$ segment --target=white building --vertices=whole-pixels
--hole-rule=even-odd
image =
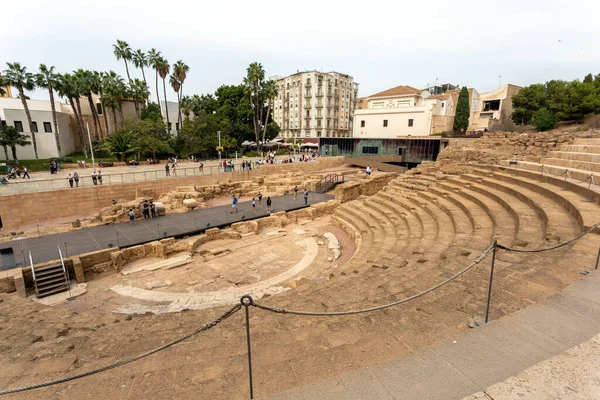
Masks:
[[[165,101],[161,101],[160,105],[163,118],[166,125],[167,123],[167,109],[168,111],[169,127],[169,131],[172,135],[176,135],[179,130],[178,113],[178,102],[168,101],[165,108]],[[186,117],[182,115],[182,119]]]
[[[50,101],[40,100],[27,100],[27,102],[34,127],[34,133],[37,145],[39,159],[43,159],[57,157],[71,153],[75,151],[71,121],[72,110],[69,106],[60,102],[55,102],[61,154],[58,153],[54,132],[54,125]],[[0,123],[15,127],[18,131],[31,138],[32,135],[24,108],[20,99],[6,98],[0,98]],[[33,144],[28,146],[17,146],[17,155],[18,159],[35,159]],[[10,150],[9,157],[13,157]],[[4,159],[4,153],[0,157]]]
[[[357,138],[390,138],[416,136],[429,136],[432,130],[432,116],[439,101],[436,97],[428,100],[429,92],[420,90],[413,87],[401,85],[373,95],[359,101],[359,108],[355,110],[353,136]]]
[[[358,86],[349,75],[336,72],[305,71],[297,73],[287,77],[276,76],[271,78],[276,82],[278,89],[278,95],[273,104],[273,119],[280,127],[280,138],[287,138],[349,137],[352,135],[353,115],[356,105],[358,90]]]

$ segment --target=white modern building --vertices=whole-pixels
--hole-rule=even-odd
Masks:
[[[58,153],[54,132],[55,130],[50,101],[38,100],[27,100],[33,125],[33,129],[37,146],[39,158],[50,158],[68,154],[75,151],[75,146],[71,121],[72,110],[69,105],[56,101],[55,105],[59,137],[61,148],[61,154]],[[8,98],[0,98],[0,124],[14,126],[18,131],[31,138],[32,134],[24,108],[20,99]],[[33,144],[29,146],[17,146],[17,155],[19,159],[35,159]],[[4,153],[0,157],[4,159]]]
[[[179,130],[178,113],[178,102],[168,101],[165,108],[165,101],[161,101],[160,105],[163,118],[166,125],[167,123],[167,111],[168,109],[169,131],[172,135],[176,135]],[[186,118],[183,116],[182,114],[182,118]]]
[[[350,75],[334,72],[304,71],[285,77],[276,76],[271,78],[276,82],[278,89],[278,95],[273,104],[273,120],[280,126],[280,138],[299,138],[306,139],[322,137],[352,137],[353,115],[358,97],[358,85]]]

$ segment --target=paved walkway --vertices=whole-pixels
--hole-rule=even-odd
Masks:
[[[125,247],[140,244],[167,237],[180,237],[185,235],[198,234],[209,228],[227,226],[236,222],[263,217],[267,215],[263,200],[263,208],[257,208],[256,214],[252,213],[250,201],[239,203],[239,213],[230,214],[231,206],[227,205],[177,214],[166,215],[155,219],[143,220],[137,220],[132,224],[128,222],[118,224],[97,226],[74,231],[13,241],[0,244],[0,250],[11,248],[15,257],[11,260],[3,254],[1,270],[14,268],[15,264],[19,266],[29,264],[28,254],[31,249],[34,264],[58,259],[58,245],[66,257],[112,247]],[[272,197],[273,203],[273,212],[294,210],[305,207],[300,193],[296,201],[292,194],[282,196]],[[308,205],[331,200],[333,196],[311,192],[308,199]],[[22,254],[26,255],[23,261]]]
[[[383,400],[390,399],[459,399],[475,394],[471,399],[488,399],[485,394],[478,392],[525,370],[544,360],[557,355],[592,338],[600,332],[600,272],[596,271],[544,301],[465,333],[458,337],[418,350],[403,358],[359,370],[355,372],[287,391],[269,398],[273,400],[298,399],[379,399]],[[570,394],[554,397],[534,392],[545,390],[541,385],[533,385],[526,396],[500,397],[505,399],[512,398],[548,399],[561,398],[600,398],[600,392],[591,397],[576,392],[576,386],[558,393]],[[570,387],[570,381],[560,375],[554,377],[554,386],[563,388]],[[587,386],[581,386],[583,392],[587,390]],[[594,376],[597,381],[597,371]]]

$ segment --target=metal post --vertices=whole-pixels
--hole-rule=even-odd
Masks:
[[[246,295],[241,298],[241,303],[245,308],[246,323],[247,345],[248,363],[249,381],[250,395],[250,399],[253,399],[253,382],[252,371],[251,348],[250,334],[249,315],[249,306],[253,304],[253,300],[251,296]]]
[[[485,323],[489,323],[489,312],[490,310],[491,296],[493,279],[495,263],[495,257],[497,246],[497,240],[493,240],[493,245],[492,258],[491,267],[489,285],[488,290],[488,294],[486,310],[485,319]]]
[[[600,258],[600,246],[599,249],[596,262],[595,267],[596,271],[598,269]]]
[[[564,180],[564,184],[563,188],[560,189],[564,191],[568,190],[567,183],[567,181],[568,169],[567,169],[564,174],[565,176]]]

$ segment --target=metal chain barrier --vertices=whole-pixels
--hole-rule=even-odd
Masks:
[[[574,242],[585,236],[590,233],[591,233],[600,226],[600,221],[593,225],[590,229],[571,239],[567,241],[554,246],[538,249],[517,249],[506,246],[499,244],[496,246],[501,249],[512,252],[531,253],[535,253],[548,251],[556,249],[565,246]]]
[[[478,258],[466,267],[451,277],[417,294],[391,303],[364,309],[344,311],[334,312],[318,312],[291,310],[274,306],[270,306],[252,301],[251,305],[264,310],[277,313],[299,315],[322,316],[336,316],[351,315],[371,312],[388,308],[408,302],[417,298],[423,296],[456,279],[483,261],[494,249],[494,244],[491,244]]]
[[[79,374],[55,380],[18,388],[4,390],[0,392],[0,396],[8,394],[22,392],[58,384],[82,378],[113,369],[133,362],[173,346],[186,340],[197,334],[212,328],[231,316],[241,309],[242,305],[241,304],[237,304],[226,311],[217,318],[207,323],[202,325],[193,331],[168,343],[131,358],[114,363],[110,365]]]

